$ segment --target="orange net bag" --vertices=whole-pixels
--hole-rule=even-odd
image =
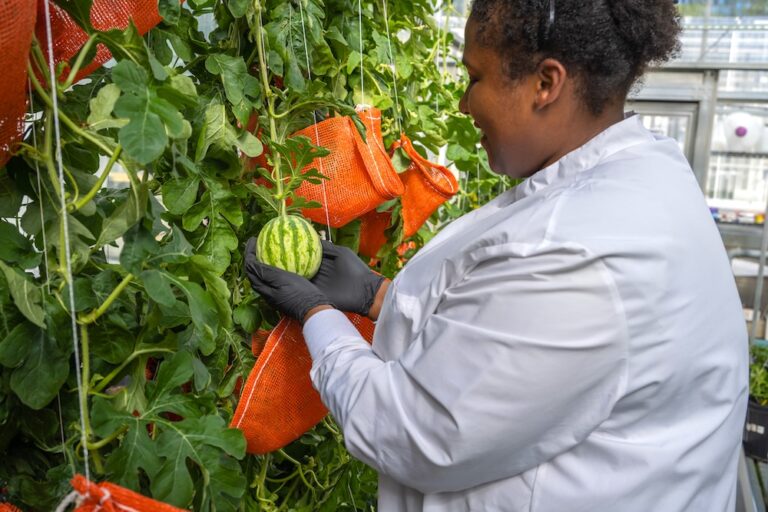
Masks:
[[[100,31],[115,29],[126,29],[131,19],[142,36],[162,20],[159,13],[157,0],[94,0],[89,18],[94,28]],[[69,60],[76,55],[88,39],[87,33],[62,9],[51,2],[50,9],[51,27],[54,51],[54,60],[56,64]],[[94,59],[82,67],[75,78],[78,80],[88,75],[111,58],[111,54],[105,46],[98,44]],[[46,41],[46,29],[44,21],[44,0],[38,0],[38,12],[39,20],[36,30],[38,40]]]
[[[309,137],[313,144],[325,147],[331,151],[330,155],[315,160],[305,169],[314,168],[330,179],[320,184],[303,183],[296,191],[298,196],[321,203],[323,207],[303,210],[303,215],[316,222],[336,227],[342,226],[386,201],[393,199],[403,193],[404,187],[383,145],[381,130],[381,112],[374,107],[358,113],[366,128],[366,142],[362,140],[351,118],[347,117],[330,118],[295,133],[292,137],[302,135]]]
[[[246,382],[230,426],[243,431],[247,442],[247,453],[264,454],[281,448],[300,437],[325,417],[328,412],[311,382],[309,374],[312,360],[303,338],[301,324],[285,316],[270,333]],[[347,312],[348,317],[357,328],[363,338],[370,343],[373,336],[374,324],[367,318]]]
[[[12,147],[21,137],[23,126],[23,117],[26,110],[27,66],[27,58],[30,50],[36,14],[34,3],[29,0],[1,0],[0,5],[0,67],[2,74],[0,81],[0,137],[0,168],[4,165],[10,156]]]
[[[0,503],[0,512],[21,512],[21,510],[13,505],[8,503]]]
[[[452,172],[444,166],[430,162],[416,151],[408,137],[402,134],[400,139],[393,144],[390,151],[400,148],[405,152],[411,161],[409,167],[401,175],[405,190],[401,198],[403,226],[403,233],[405,238],[413,236],[440,205],[453,196],[459,189],[458,183]],[[390,217],[388,213],[371,212],[362,219],[361,228],[360,253],[374,258],[386,241],[383,231],[389,226]]]
[[[71,481],[74,491],[67,499],[75,501],[75,512],[184,512],[180,509],[151,499],[117,485],[108,482],[96,483],[91,482],[81,475],[75,475]],[[59,506],[61,507],[66,504],[67,500]]]

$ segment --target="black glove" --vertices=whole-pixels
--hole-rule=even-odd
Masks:
[[[256,239],[252,237],[248,241],[246,248],[245,263],[245,272],[251,283],[253,290],[264,298],[269,305],[302,323],[306,315],[312,308],[323,305],[333,305],[332,301],[313,284],[302,276],[259,262],[256,257],[255,250]]]
[[[374,272],[351,250],[342,246],[337,246],[327,241],[322,241],[323,253],[321,265],[317,273],[311,281],[338,309],[367,316],[379,289],[385,278]]]

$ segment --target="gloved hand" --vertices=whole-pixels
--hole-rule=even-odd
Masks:
[[[385,278],[374,272],[349,248],[335,245],[327,241],[322,241],[323,251],[322,262],[317,274],[310,280],[340,310],[367,316],[379,289]]]
[[[316,286],[302,276],[259,262],[256,257],[255,250],[256,238],[252,237],[247,241],[245,259],[245,272],[251,283],[253,290],[264,298],[266,302],[276,309],[302,323],[307,313],[313,308],[323,305],[329,305],[333,306],[333,302]]]

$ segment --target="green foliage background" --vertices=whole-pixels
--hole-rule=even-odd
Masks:
[[[252,293],[241,272],[243,243],[275,215],[301,181],[322,179],[317,173],[299,174],[302,165],[325,151],[285,136],[312,123],[313,115],[351,114],[356,103],[369,103],[383,109],[386,143],[399,137],[397,121],[419,147],[437,154],[443,147],[462,176],[463,191],[414,237],[410,251],[403,255],[394,250],[403,242],[397,214],[377,268],[389,276],[445,223],[507,186],[489,173],[478,154],[473,123],[455,111],[464,83],[449,70],[452,36],[432,18],[439,6],[427,0],[389,0],[385,19],[383,1],[313,0],[191,0],[181,7],[175,0],[158,0],[164,21],[142,38],[133,27],[97,33],[90,24],[91,0],[57,0],[92,36],[72,69],[59,69],[58,99],[67,214],[63,216],[57,171],[52,92],[41,45],[36,42],[29,58],[34,95],[22,148],[0,173],[0,496],[26,510],[51,511],[70,490],[68,479],[85,469],[80,435],[85,428],[93,479],[111,481],[172,504],[197,511],[274,510],[372,510],[376,503],[376,477],[372,470],[351,459],[330,416],[292,445],[267,456],[246,456],[243,434],[227,427],[237,402],[237,387],[255,362],[250,350],[250,332],[275,325],[279,317]],[[88,61],[97,43],[107,45],[117,62],[72,85],[79,64]],[[282,174],[244,167],[242,157],[260,155],[263,144],[271,147],[271,162]],[[354,223],[333,233],[335,240],[356,248],[360,226]],[[74,301],[82,365],[76,366],[70,317],[70,290]],[[129,178],[129,187],[104,187],[106,177],[120,166]],[[70,241],[73,280],[68,283],[65,254],[65,217]],[[252,184],[258,174],[281,186],[270,189]],[[395,60],[397,103],[395,93],[390,54]],[[398,214],[397,200],[381,207]],[[78,400],[78,376],[87,398]],[[119,262],[107,257],[121,246]],[[242,128],[258,119],[252,133]],[[408,165],[399,154],[398,168]]]

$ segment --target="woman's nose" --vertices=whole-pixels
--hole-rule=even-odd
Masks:
[[[467,87],[464,92],[459,102],[458,107],[460,112],[466,115],[471,115],[469,111],[469,101],[468,96],[469,88]]]

